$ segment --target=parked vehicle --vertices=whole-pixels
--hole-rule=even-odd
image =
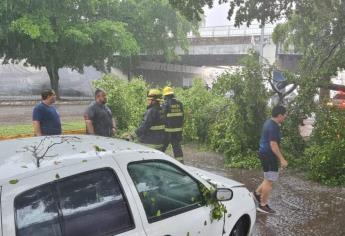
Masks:
[[[215,175],[202,170],[184,165],[163,153],[145,146],[116,139],[93,136],[82,135],[78,136],[56,136],[15,139],[0,142],[0,193],[1,203],[0,236],[7,236],[106,236],[110,235],[129,236],[185,236],[248,235],[253,229],[256,217],[255,205],[251,195],[244,185],[236,181]],[[220,220],[211,219],[212,204],[208,204],[202,191],[216,189],[212,197],[226,206],[227,212]]]

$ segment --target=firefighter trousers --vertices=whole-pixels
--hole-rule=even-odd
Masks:
[[[181,132],[172,132],[166,134],[166,138],[161,150],[163,151],[161,152],[165,152],[169,145],[170,144],[172,145],[173,153],[174,154],[174,158],[182,163],[183,163],[183,153],[181,145],[182,136]]]

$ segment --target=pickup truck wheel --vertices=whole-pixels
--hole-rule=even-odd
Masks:
[[[246,236],[246,223],[244,219],[242,218],[240,219],[239,219],[232,230],[229,236]]]

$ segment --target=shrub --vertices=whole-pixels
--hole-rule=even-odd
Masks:
[[[345,121],[345,111],[336,108],[322,107],[316,112],[316,121],[309,146],[305,151],[305,156],[308,165],[309,175],[312,179],[330,185],[341,185],[345,184],[345,157],[344,153],[345,147],[345,131],[344,127]]]
[[[206,88],[202,80],[197,78],[193,80],[193,86],[188,89],[176,89],[175,93],[177,98],[183,103],[185,116],[183,135],[185,141],[192,141],[205,142],[207,139],[209,126],[211,124],[217,110],[222,102],[221,98],[214,97]]]
[[[302,137],[299,130],[299,126],[302,120],[301,115],[295,104],[294,104],[287,108],[288,116],[282,125],[282,132],[283,136],[281,144],[281,149],[282,147],[284,157],[289,161],[289,167],[295,167],[301,169],[306,169],[306,163],[303,158],[303,154],[306,147],[306,141]]]
[[[309,175],[312,179],[323,183],[329,185],[345,185],[345,158],[344,154],[345,146],[345,141],[339,139],[323,145],[322,146],[314,145],[307,148],[305,152],[305,155],[308,161],[309,167]]]
[[[263,82],[262,69],[257,57],[254,55],[249,55],[242,60],[243,67],[234,73],[226,73],[220,76],[212,89],[214,94],[224,97],[230,95],[227,108],[218,117],[218,118],[211,127],[210,143],[212,148],[225,154],[227,158],[227,162],[230,166],[253,167],[259,166],[259,161],[256,157],[262,126],[267,116],[267,105],[268,95]]]
[[[226,164],[231,167],[252,168],[259,166],[259,161],[256,155],[261,132],[262,126],[267,116],[267,106],[268,94],[263,82],[262,69],[257,57],[254,55],[248,55],[242,62],[244,66],[233,73],[225,73],[218,78],[211,91],[208,90],[201,79],[194,79],[192,87],[187,89],[177,88],[175,90],[176,97],[184,104],[185,120],[183,134],[185,142],[196,142],[205,144],[213,150],[226,154]],[[95,82],[95,86],[105,89],[108,93],[109,104],[113,111],[114,115],[117,119],[118,127],[120,131],[132,131],[137,127],[141,120],[146,107],[146,101],[145,97],[149,87],[142,79],[135,79],[129,82],[108,75],[99,81]],[[298,151],[301,149],[295,147],[302,143],[299,139],[298,129],[290,129],[295,123],[284,125],[284,127],[290,127],[283,132],[290,132],[287,137],[283,142],[288,149]]]
[[[104,89],[107,93],[108,103],[113,113],[113,115],[117,121],[117,126],[120,132],[127,131],[131,131],[135,129],[139,124],[146,109],[146,98],[148,89],[148,85],[146,83],[143,79],[139,78],[134,79],[129,82],[125,80],[120,79],[111,75],[105,75],[101,80],[95,81],[94,85],[95,87]]]

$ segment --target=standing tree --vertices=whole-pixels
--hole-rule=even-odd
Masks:
[[[114,20],[109,17],[109,9],[110,5],[116,5],[118,1],[110,0],[101,0],[97,1],[89,0],[78,1],[60,0],[53,0],[49,1],[43,0],[30,1],[22,0],[6,0],[0,2],[0,55],[4,58],[4,62],[18,62],[22,60],[27,64],[37,67],[45,67],[49,75],[51,86],[56,92],[59,98],[58,84],[59,80],[58,70],[63,67],[68,67],[82,71],[84,66],[92,65],[96,68],[101,70],[105,68],[107,62],[107,58],[111,57],[116,53],[123,55],[130,55],[138,52],[139,48],[136,41],[133,36],[126,28],[125,23]]]
[[[46,68],[51,82],[51,86],[59,96],[58,84],[59,80],[58,70],[63,67],[68,67],[82,72],[85,66],[92,66],[101,71],[105,71],[121,59],[128,64],[132,57],[140,52],[149,53],[153,51],[160,52],[167,57],[173,56],[174,49],[178,46],[186,47],[186,36],[193,26],[188,22],[168,4],[167,0],[158,1],[154,0],[125,0],[29,0],[2,0],[0,4],[0,57],[4,58],[4,63],[25,61],[25,65]]]

